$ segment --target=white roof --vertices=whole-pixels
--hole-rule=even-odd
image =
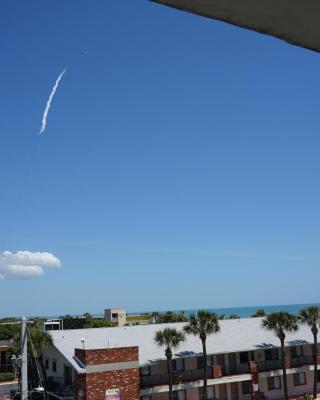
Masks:
[[[185,326],[185,323],[175,323],[173,324],[155,324],[123,327],[52,331],[48,332],[53,338],[54,345],[74,367],[79,373],[84,371],[74,358],[74,352],[75,348],[83,348],[83,344],[81,340],[85,339],[84,343],[85,349],[94,349],[139,346],[139,361],[140,365],[150,364],[160,359],[164,359],[164,349],[157,346],[154,341],[155,332],[166,327],[173,327],[180,330]],[[279,347],[279,339],[275,337],[273,333],[261,328],[262,318],[247,318],[249,319],[226,320],[219,321],[221,329],[219,333],[209,336],[207,340],[207,354],[229,353],[234,352],[256,350],[271,347]],[[174,351],[174,357],[186,357],[201,354],[202,350],[201,342],[199,338],[188,334],[185,342],[180,347]],[[297,332],[287,334],[286,345],[294,345],[304,343],[313,343],[313,338],[309,327],[305,326],[301,326]]]

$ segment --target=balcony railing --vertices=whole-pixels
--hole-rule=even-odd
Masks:
[[[203,369],[198,369],[194,370],[187,370],[179,372],[176,372],[176,374],[181,376],[183,381],[186,382],[196,380],[203,379],[204,377]],[[208,379],[212,379],[213,377],[213,371],[212,367],[211,367],[207,369],[207,377]]]
[[[189,382],[203,379],[203,369],[195,369],[195,370],[173,371],[173,384]],[[152,387],[158,385],[168,385],[169,379],[167,374],[154,374],[156,375],[141,376],[141,382],[142,388]],[[230,366],[227,368],[221,368],[222,376],[238,375],[245,374],[250,374],[250,370],[249,363],[243,363],[238,365]],[[263,361],[256,361],[257,369],[257,373],[275,370],[282,369],[282,360],[267,360]],[[301,356],[303,357],[290,358],[290,368],[295,368],[309,365],[313,365],[313,356]],[[208,367],[207,374],[208,379],[213,379],[213,367]]]
[[[223,369],[224,374],[222,375],[231,375],[242,374],[246,374],[250,372],[249,369],[249,363],[243,363],[238,365],[232,366],[229,365],[229,370],[227,371],[224,370],[226,369]]]
[[[144,388],[150,387],[158,385],[167,385],[169,382],[169,378],[167,374],[154,374],[156,375],[145,376],[141,376],[141,387]]]
[[[313,357],[312,355],[308,356],[302,356],[290,359],[290,366],[293,368],[295,368],[309,365],[313,365],[314,362]]]
[[[282,361],[280,360],[268,360],[264,361],[256,361],[258,372],[265,372],[282,368]]]
[[[262,361],[256,362],[258,368],[258,372],[265,372],[278,369],[282,369],[282,360],[271,360],[269,361]],[[304,356],[292,358],[289,359],[289,362],[290,368],[295,368],[304,366],[313,365],[313,356],[309,355],[311,356]]]
[[[173,384],[188,382],[203,379],[204,376],[203,369],[197,369],[193,370],[173,371]],[[143,388],[149,387],[157,385],[166,385],[170,382],[167,374],[154,374],[156,375],[145,376],[141,376],[141,384]],[[208,367],[207,372],[207,379],[213,379],[213,367]]]

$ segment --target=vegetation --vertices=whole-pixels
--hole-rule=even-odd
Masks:
[[[254,318],[261,317],[265,317],[266,315],[266,313],[264,309],[262,308],[260,308],[250,317]]]
[[[313,398],[316,399],[317,397],[317,389],[318,357],[318,326],[320,323],[320,308],[317,306],[309,306],[300,311],[299,318],[301,323],[309,326],[313,335],[314,340],[313,349],[314,376],[313,394]]]
[[[14,379],[14,374],[12,373],[0,373],[0,382],[4,382],[13,381]]]
[[[191,334],[199,337],[202,343],[203,351],[203,359],[204,391],[204,400],[208,399],[207,398],[207,370],[208,364],[207,357],[206,344],[207,336],[215,333],[219,332],[220,328],[219,323],[219,317],[217,314],[213,313],[203,310],[199,310],[197,314],[192,314],[189,319],[189,323],[184,328],[184,330],[187,334]]]
[[[44,351],[48,346],[52,344],[52,339],[51,335],[41,329],[41,320],[34,320],[33,324],[28,326],[28,375],[32,384],[32,387],[36,387],[40,384],[38,374],[38,367],[40,370],[41,378],[44,384],[46,384],[47,380],[46,368],[45,368],[43,356]],[[21,350],[21,343],[20,332],[14,337],[14,342],[11,349],[12,353],[19,357]]]
[[[127,315],[126,317],[126,321],[129,322],[144,322],[152,320],[150,315],[140,314],[142,315]]]
[[[186,322],[189,320],[188,319],[184,311],[182,311],[178,313],[176,313],[172,311],[167,311],[163,313],[154,313],[152,314],[155,319],[155,322],[158,323],[171,323],[182,322]]]
[[[156,332],[154,339],[157,345],[161,347],[165,347],[165,355],[167,359],[167,368],[169,380],[169,400],[173,400],[173,388],[172,390],[173,385],[172,362],[172,350],[178,347],[185,339],[184,333],[173,328],[166,328]]]
[[[93,317],[90,313],[86,313],[82,315],[84,316],[78,317],[74,317],[70,315],[67,315],[60,317],[63,321],[63,325],[64,329],[80,329],[93,328],[108,327],[112,327],[116,325],[112,322],[101,318],[97,318]]]
[[[285,400],[288,400],[288,391],[287,378],[285,356],[285,344],[286,332],[295,332],[298,328],[298,323],[297,325],[298,318],[294,315],[287,312],[275,312],[268,315],[262,322],[262,327],[268,330],[273,331],[275,335],[279,338],[281,345],[281,352],[282,364],[283,376],[284,396]]]
[[[18,321],[18,319],[12,318],[2,318],[4,319],[0,319],[0,340],[14,339],[15,335],[20,331],[20,325],[14,322],[19,322]],[[10,322],[13,322],[11,325]]]
[[[241,317],[237,314],[233,314],[229,315],[228,319],[230,320],[233,319],[240,319]]]

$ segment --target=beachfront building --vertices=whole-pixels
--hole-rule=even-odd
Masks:
[[[168,400],[168,379],[164,349],[158,347],[154,341],[155,332],[169,326],[182,330],[185,323],[138,326],[57,331],[50,332],[53,338],[53,345],[45,352],[45,364],[52,387],[49,391],[51,400],[58,399],[108,400],[119,393],[121,400]],[[209,336],[207,341],[208,363],[208,399],[229,400],[274,400],[283,398],[281,361],[280,356],[279,341],[272,333],[261,328],[262,318],[220,321],[221,330],[218,334]],[[196,337],[187,335],[186,340],[174,354],[173,366],[174,372],[174,399],[179,400],[200,400],[203,393],[203,362],[201,341]],[[308,327],[302,326],[297,332],[288,334],[286,341],[286,362],[288,378],[289,396],[296,398],[312,392],[313,380],[312,334]]]

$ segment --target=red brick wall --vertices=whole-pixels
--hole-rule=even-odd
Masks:
[[[96,373],[87,374],[86,385],[86,400],[105,400],[105,390],[110,389],[120,389],[120,400],[138,400],[140,397],[140,374],[139,367],[135,369],[131,369],[115,371]]]
[[[120,400],[138,400],[140,397],[140,372],[139,368],[126,369],[113,371],[82,374],[76,374],[75,379],[77,398],[79,400],[105,400],[105,390],[112,389],[120,389]],[[92,350],[75,349],[75,355],[86,365],[94,365],[134,361],[138,361],[139,357],[138,351],[138,347],[129,347],[125,348],[119,348]],[[83,391],[85,395],[82,399],[79,396],[79,390]]]
[[[81,360],[85,365],[97,365],[102,364],[122,362],[133,361],[137,361],[139,357],[138,352],[138,347],[123,347],[121,348],[110,348],[90,350],[75,349],[75,356]]]

